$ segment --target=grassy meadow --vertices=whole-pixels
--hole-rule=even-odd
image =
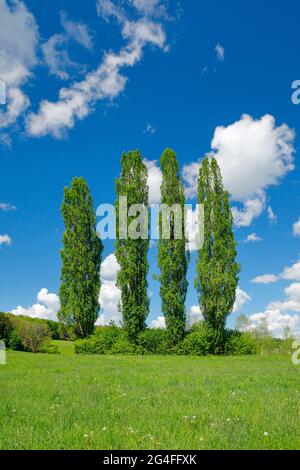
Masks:
[[[266,449],[300,449],[300,368],[295,367],[287,356],[210,357],[110,356],[77,356],[73,354],[72,344],[60,342],[61,355],[36,354],[8,351],[7,365],[0,367],[1,400],[0,405],[0,449]]]

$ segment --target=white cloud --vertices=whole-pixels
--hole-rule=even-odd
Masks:
[[[90,28],[84,23],[79,21],[75,21],[70,18],[66,12],[61,12],[61,22],[64,29],[68,37],[87,49],[92,49],[93,45],[93,34]]]
[[[42,49],[44,57],[45,62],[49,69],[50,74],[58,77],[63,80],[69,79],[70,77],[68,70],[71,69],[78,68],[78,64],[72,61],[69,56],[67,48],[68,38],[63,34],[55,34],[46,42],[42,45]]]
[[[267,325],[270,332],[276,337],[283,337],[284,329],[288,327],[293,331],[294,331],[298,328],[300,319],[298,315],[293,315],[285,314],[281,313],[280,309],[267,309],[266,311],[254,314],[249,317],[250,320],[253,324],[253,328],[258,326],[260,322],[265,321]]]
[[[253,283],[260,284],[268,284],[272,283],[277,282],[278,278],[278,276],[273,274],[267,274],[259,276],[258,276],[250,281]]]
[[[121,74],[121,70],[125,67],[131,67],[141,60],[145,46],[149,44],[166,50],[166,36],[162,25],[145,18],[131,21],[124,16],[123,11],[118,8],[109,0],[98,1],[98,14],[103,16],[107,19],[112,15],[121,23],[122,33],[125,45],[118,53],[107,52],[95,72],[88,73],[82,81],[74,83],[70,88],[60,88],[58,102],[51,102],[47,100],[42,101],[37,113],[31,113],[27,118],[26,127],[29,135],[39,137],[49,134],[57,138],[62,138],[68,129],[72,129],[77,120],[81,120],[91,113],[96,102],[100,100],[111,100],[119,95],[124,89],[128,78]]]
[[[244,291],[239,287],[237,287],[236,292],[236,297],[232,312],[235,313],[241,310],[246,302],[249,302],[251,299],[251,297]]]
[[[267,212],[269,221],[275,223],[277,222],[277,216],[273,211],[272,207],[270,206],[268,206]]]
[[[103,261],[101,265],[100,275],[102,283],[103,282],[116,282],[117,278],[117,275],[120,269],[120,267],[117,261],[115,254],[111,253],[113,254],[108,255]]]
[[[101,265],[100,275],[102,283],[99,298],[99,303],[101,308],[101,312],[99,317],[96,323],[98,325],[107,325],[110,321],[114,321],[116,324],[120,324],[122,320],[121,314],[118,309],[118,305],[120,304],[121,300],[121,291],[116,285],[117,278],[117,274],[120,268],[118,263],[114,254],[109,254],[104,260]]]
[[[81,22],[77,22],[71,19],[68,14],[62,11],[60,15],[61,17],[61,23],[64,29],[64,32],[59,34],[55,34],[48,39],[42,46],[42,51],[44,56],[44,60],[49,69],[50,74],[58,77],[63,80],[66,80],[70,78],[69,71],[75,69],[80,70],[84,69],[81,65],[72,60],[69,55],[68,49],[68,45],[70,41],[76,42],[87,49],[92,49],[93,45],[93,38],[92,33],[88,26]]]
[[[217,43],[215,47],[215,50],[217,58],[220,61],[224,61],[225,57],[225,50],[223,46],[219,43]]]
[[[30,103],[28,98],[24,93],[21,88],[32,75],[32,70],[37,63],[36,49],[37,49],[39,34],[36,22],[33,16],[22,1],[14,1],[9,3],[5,0],[1,0],[0,5],[0,76],[6,85],[6,107],[0,113],[0,128],[4,129],[14,124],[20,115],[26,110]],[[8,135],[4,134],[1,138],[2,142],[9,141]]]
[[[220,126],[216,128],[211,144],[212,149],[221,169],[225,189],[229,191],[232,200],[243,205],[242,210],[239,206],[233,208],[234,219],[237,226],[249,226],[253,220],[261,214],[265,207],[266,199],[266,192],[269,186],[279,184],[281,180],[286,174],[294,169],[293,159],[294,149],[293,143],[295,136],[294,131],[285,124],[276,127],[274,116],[266,115],[256,120],[248,115],[243,115],[241,119],[226,127]],[[197,196],[197,179],[201,162],[197,161],[185,166],[182,173],[186,184],[186,194],[189,198]]]
[[[156,204],[160,203],[161,197],[162,172],[158,165],[156,160],[150,160],[144,159],[144,162],[147,168],[148,172],[148,178],[147,182],[149,189],[149,204]]]
[[[254,314],[249,317],[253,323],[253,327],[257,326],[258,323],[265,320],[270,331],[275,337],[282,337],[285,328],[288,327],[295,332],[300,324],[300,316],[298,315],[300,312],[300,283],[293,283],[284,290],[285,298],[283,301],[273,301],[268,304],[265,311]]]
[[[291,266],[289,267],[285,267],[283,271],[280,276],[282,279],[294,281],[300,281],[300,261],[298,261]]]
[[[164,329],[166,328],[165,319],[163,316],[159,316],[154,320],[152,320],[149,326],[151,328],[155,328]]]
[[[11,310],[11,313],[15,315],[22,315],[34,318],[41,318],[41,319],[57,321],[57,314],[60,308],[59,298],[56,294],[50,293],[44,288],[39,291],[37,295],[37,303],[27,308],[20,306],[16,307],[16,309]]]
[[[190,326],[203,320],[203,316],[200,307],[196,305],[192,306],[191,306],[188,312],[187,318],[187,322],[189,326]]]
[[[11,211],[15,211],[17,208],[13,205],[9,203],[0,203],[0,211],[7,212]]]
[[[293,224],[293,235],[298,237],[299,235],[300,237],[300,217],[299,220]]]
[[[167,17],[167,13],[166,8],[163,1],[161,0],[129,0],[140,13],[147,16],[147,15],[159,17],[162,16]]]
[[[251,282],[259,284],[266,284],[273,283],[279,280],[300,281],[300,261],[297,261],[297,262],[290,266],[284,268],[282,272],[281,273],[277,275],[273,274],[267,274],[258,276],[251,281]]]
[[[251,235],[250,233],[244,241],[244,243],[258,242],[262,240],[262,238],[258,237],[256,233],[252,233]]]
[[[2,235],[0,233],[0,246],[5,245],[6,245],[10,246],[12,242],[12,240],[10,236],[6,234]]]

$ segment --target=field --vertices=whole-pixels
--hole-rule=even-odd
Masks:
[[[72,354],[72,345],[61,345],[61,355],[33,355],[28,353],[8,352],[8,364],[0,367],[1,400],[0,405],[0,449],[300,449],[299,407],[300,403],[300,369],[294,366],[288,357],[176,357],[76,356]]]

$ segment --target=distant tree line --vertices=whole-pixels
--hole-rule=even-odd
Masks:
[[[240,267],[236,261],[236,243],[234,238],[228,192],[223,189],[221,174],[216,160],[212,157],[205,157],[199,170],[198,187],[198,203],[204,205],[204,245],[199,249],[196,268],[195,285],[199,298],[199,305],[204,318],[205,325],[209,328],[212,346],[215,353],[221,353],[224,349],[226,320],[233,308]],[[88,186],[83,177],[73,179],[70,189],[65,187],[62,209],[65,231],[63,235],[62,264],[60,295],[61,308],[58,319],[66,325],[73,328],[77,337],[84,338],[92,334],[99,310],[100,273],[103,245],[96,232],[96,223],[92,200]],[[120,176],[116,181],[116,189],[117,237],[115,245],[115,254],[120,267],[117,283],[121,291],[121,308],[124,328],[132,344],[136,344],[139,334],[146,329],[146,319],[149,313],[148,283],[147,278],[149,268],[147,258],[149,239],[140,239],[121,238],[118,223],[119,199],[122,195],[127,197],[128,205],[143,204],[148,207],[147,169],[139,150],[122,154]],[[184,337],[186,325],[185,300],[188,286],[187,275],[189,256],[185,235],[179,240],[175,235],[175,223],[174,214],[170,213],[170,238],[164,239],[161,235],[163,228],[161,215],[159,221],[158,265],[160,270],[159,277],[162,309],[166,322],[166,332],[170,346],[178,344]],[[179,165],[175,153],[167,148],[161,156],[160,165],[162,173],[161,202],[170,206],[177,203],[184,209],[185,199],[184,190],[179,173]],[[135,216],[128,216],[129,221]]]

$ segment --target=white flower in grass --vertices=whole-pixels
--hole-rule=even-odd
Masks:
[[[269,433],[267,432],[265,432],[263,433],[265,437],[268,437],[269,435]]]

